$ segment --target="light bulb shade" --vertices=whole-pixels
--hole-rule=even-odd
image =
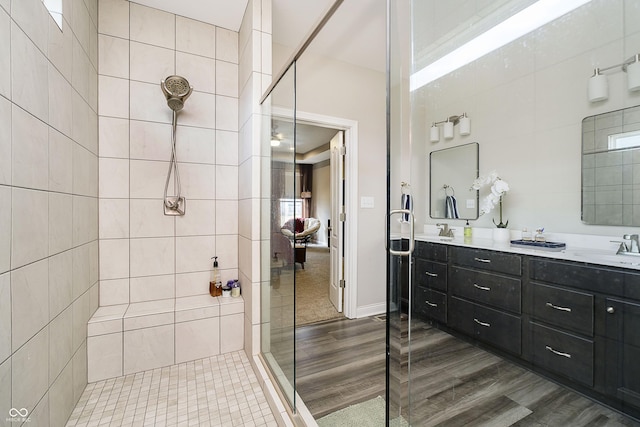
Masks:
[[[590,102],[596,102],[606,100],[608,97],[608,82],[606,76],[597,73],[589,79],[588,86],[588,97]]]
[[[636,62],[631,63],[627,67],[627,82],[629,91],[640,91],[640,63],[636,57]]]
[[[444,138],[447,139],[452,139],[454,134],[454,126],[453,122],[449,121],[445,122],[443,127],[444,129]]]
[[[459,119],[459,131],[460,135],[465,136],[470,134],[470,119],[465,115]]]
[[[439,129],[434,123],[430,129],[430,142],[438,142],[439,140]]]

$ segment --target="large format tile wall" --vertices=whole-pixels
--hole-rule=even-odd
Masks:
[[[0,210],[0,425],[12,424],[10,409],[27,410],[32,423],[39,425],[63,426],[87,384],[86,336],[88,320],[98,305],[98,230],[97,31],[98,9],[97,0],[64,0],[63,5],[63,29],[59,30],[41,0],[0,0],[0,199],[2,203]]]
[[[172,299],[208,294],[212,256],[218,256],[223,281],[238,277],[238,33],[124,0],[100,0],[98,34],[99,56],[99,124],[100,306],[117,306],[158,301],[159,312],[164,312],[163,305]],[[160,81],[173,74],[184,76],[195,89],[178,116],[177,153],[183,195],[186,199],[186,215],[179,217],[163,215],[163,195],[171,151],[171,111],[160,88]],[[142,340],[163,341],[173,361],[178,329],[172,324],[146,330]],[[243,318],[241,314],[235,334],[243,336]],[[125,330],[124,345],[128,342]]]
[[[238,158],[239,162],[239,272],[242,283],[248,284],[242,289],[245,302],[245,351],[250,355],[260,354],[261,292],[261,245],[269,244],[269,226],[265,230],[261,214],[261,186],[268,185],[270,181],[269,170],[263,166],[269,164],[269,158],[261,158],[261,135],[265,132],[270,133],[270,122],[263,123],[262,108],[259,103],[260,98],[271,82],[271,55],[272,51],[271,34],[271,0],[250,0],[241,25],[239,36],[240,65],[239,70],[240,104],[239,113],[240,141]],[[267,237],[262,241],[261,230],[266,231]],[[270,199],[265,199],[264,203],[269,203]]]

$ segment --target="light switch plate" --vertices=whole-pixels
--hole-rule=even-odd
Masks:
[[[372,209],[374,208],[374,197],[363,196],[362,198],[361,196],[361,201],[360,206],[361,208]]]
[[[466,208],[471,209],[475,208],[475,199],[466,199]]]

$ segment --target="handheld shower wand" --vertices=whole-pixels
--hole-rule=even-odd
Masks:
[[[165,215],[181,216],[185,214],[186,208],[186,199],[181,196],[181,185],[177,161],[176,146],[176,140],[177,118],[178,112],[184,107],[184,103],[191,94],[193,89],[185,78],[180,76],[170,76],[161,82],[161,88],[166,97],[169,108],[173,110],[172,131],[172,149],[169,167],[164,192],[164,211]],[[172,170],[174,174],[174,185],[176,189],[176,196],[167,196]]]

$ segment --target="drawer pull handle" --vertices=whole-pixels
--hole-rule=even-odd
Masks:
[[[430,306],[433,307],[437,307],[438,305],[427,300],[425,300],[425,303]]]
[[[572,312],[572,309],[568,307],[565,307],[557,306],[549,302],[546,302],[546,306],[560,311],[571,312]]]
[[[545,346],[546,350],[547,350],[557,355],[565,357],[570,359],[572,357],[571,354],[557,351],[553,349],[553,348],[549,346]]]
[[[474,257],[474,260],[478,262],[487,263],[491,263],[491,260],[489,259],[485,259]]]
[[[473,286],[478,289],[484,291],[489,291],[492,289],[489,287],[481,286],[475,283],[474,282]]]
[[[430,271],[426,271],[426,275],[432,277],[438,277],[438,274],[429,272]]]
[[[475,322],[480,325],[485,327],[489,327],[491,326],[490,323],[488,323],[480,321],[476,318],[474,318],[474,322]]]

